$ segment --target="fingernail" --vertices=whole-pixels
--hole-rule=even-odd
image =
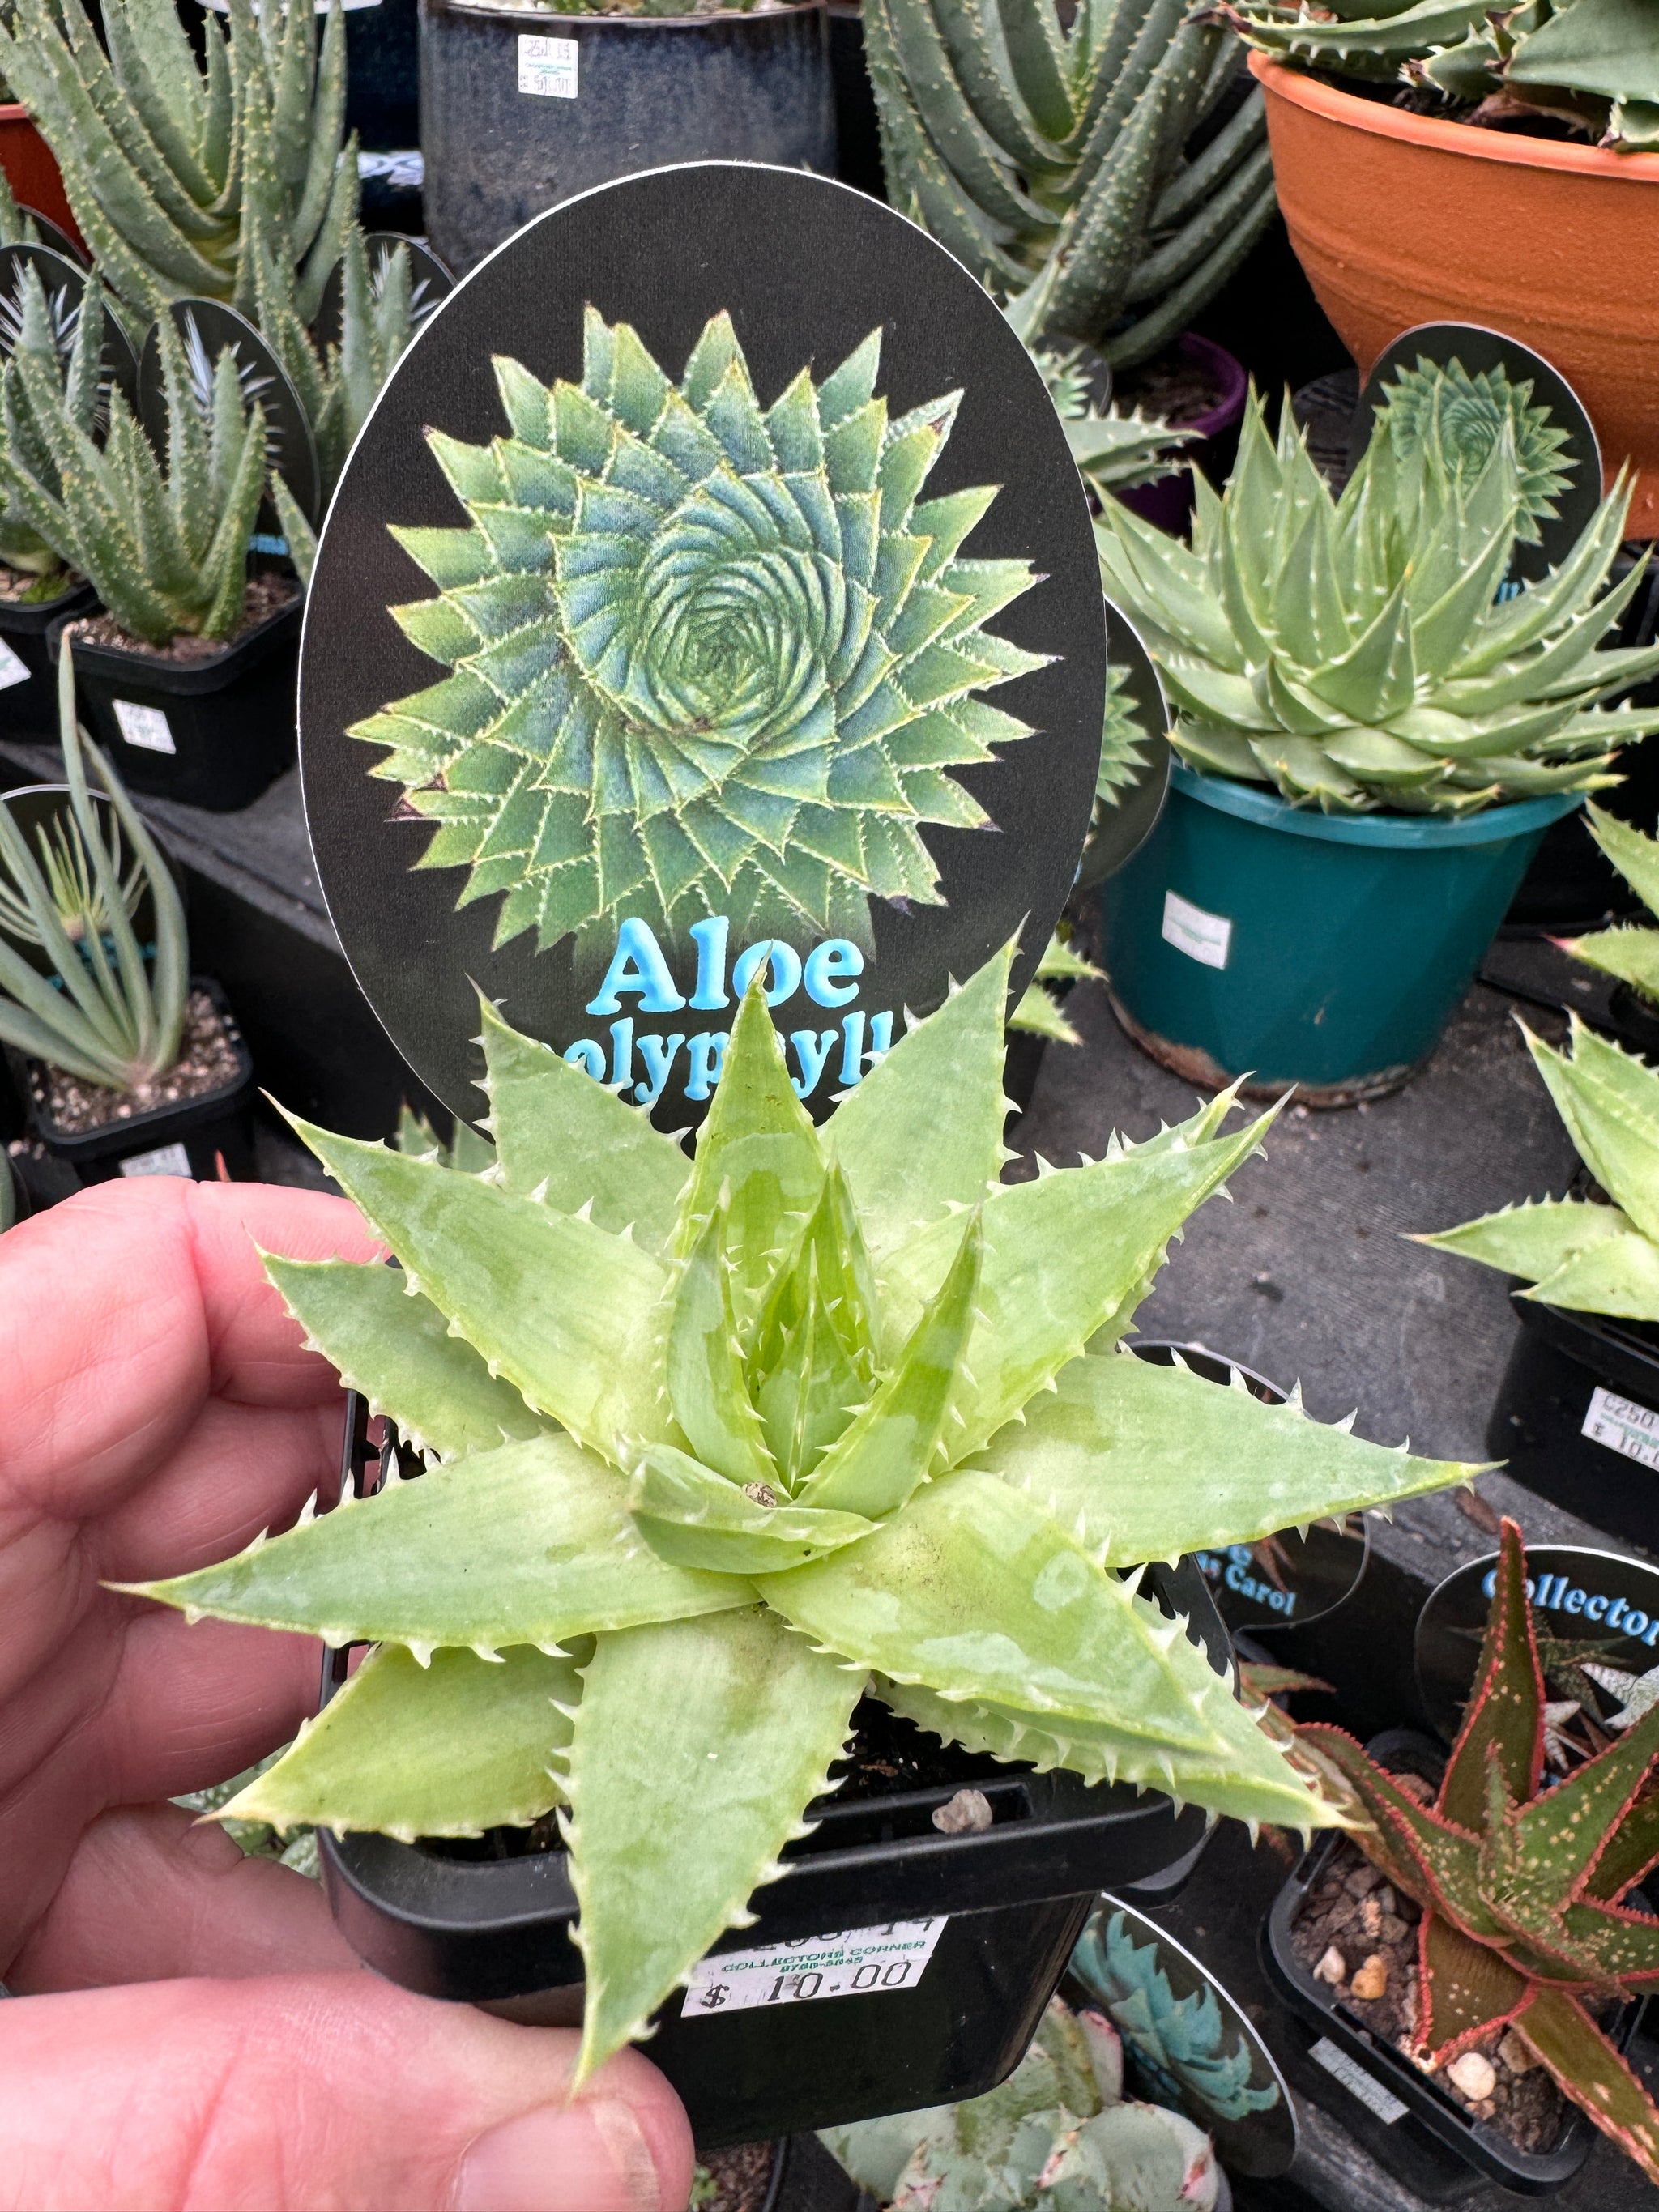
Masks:
[[[586,2099],[565,2107],[543,2107],[504,2124],[477,2138],[462,2160],[453,2198],[453,2212],[665,2212],[664,2179],[677,2147],[654,2144],[631,2105],[613,2100]]]

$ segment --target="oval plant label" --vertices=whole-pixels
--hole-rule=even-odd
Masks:
[[[477,1114],[477,994],[672,1129],[706,1112],[738,996],[763,972],[798,1091],[821,1116],[891,1040],[1018,930],[1018,997],[1073,884],[1096,792],[1105,690],[1102,607],[1086,501],[1038,371],[990,298],[946,252],[888,208],[805,172],[715,162],[639,174],[573,200],[524,228],[455,289],[401,359],[348,464],[319,550],[301,657],[301,767],[319,876],[357,978],[399,1048],[452,1109]]]
[[[9,358],[21,333],[27,283],[31,271],[40,281],[60,357],[66,362],[78,331],[88,271],[72,252],[48,244],[18,243],[0,247],[0,356]],[[98,427],[100,434],[106,420],[107,398],[111,388],[118,389],[136,411],[138,398],[137,362],[128,338],[106,303],[105,307]]]
[[[302,513],[314,520],[319,506],[321,482],[311,424],[295,387],[261,333],[235,309],[210,299],[185,298],[173,301],[168,310],[182,342],[192,394],[204,417],[210,416],[217,363],[226,350],[232,356],[245,406],[257,401],[264,410],[267,459],[271,470],[283,477]],[[145,337],[139,363],[140,412],[144,429],[159,453],[167,451],[167,408],[159,339],[154,325]],[[261,530],[272,533],[281,529],[274,504],[267,498],[261,509]]]

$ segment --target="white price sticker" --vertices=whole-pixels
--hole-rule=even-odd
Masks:
[[[1406,2114],[1407,2107],[1370,2074],[1331,2041],[1322,2037],[1312,2047],[1310,2056],[1388,2126],[1395,2124]]]
[[[518,89],[521,94],[574,100],[578,97],[578,43],[575,40],[520,33],[518,41]]]
[[[0,640],[0,690],[30,680],[30,672],[26,664],[3,640]]]
[[[165,711],[159,708],[117,699],[112,703],[124,742],[133,748],[173,756],[177,752]]]
[[[120,1162],[120,1172],[125,1176],[163,1176],[192,1179],[193,1172],[185,1146],[181,1141],[170,1144],[126,1158]]]
[[[1659,1413],[1599,1387],[1595,1388],[1582,1426],[1582,1435],[1652,1469],[1659,1469]]]
[[[1164,939],[1195,961],[1220,971],[1227,966],[1233,924],[1230,918],[1211,914],[1170,890],[1166,891],[1161,934]]]
[[[686,2019],[715,2017],[721,2013],[843,1996],[884,1994],[916,1985],[948,1921],[941,1917],[891,1923],[709,1955],[694,1967],[684,1997],[683,2015]]]

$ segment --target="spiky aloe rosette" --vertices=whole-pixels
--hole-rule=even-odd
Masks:
[[[380,1647],[290,1752],[228,1809],[237,1817],[416,1834],[468,1834],[562,1807],[587,1977],[583,2070],[635,2034],[800,1838],[867,1682],[899,1712],[970,1749],[1157,1787],[1219,1812],[1305,1826],[1329,1818],[1184,1632],[1116,1571],[1436,1486],[1469,1470],[1408,1458],[1251,1397],[1113,1352],[1183,1219],[1258,1144],[1267,1119],[1224,1137],[1225,1095],[1180,1127],[1076,1170],[1002,1187],[1002,1033],[1012,950],[1007,948],[881,1060],[817,1133],[796,1097],[758,989],[744,998],[694,1163],[614,1095],[483,1011],[495,1167],[483,1176],[296,1125],[403,1266],[268,1263],[291,1309],[342,1373],[443,1465],[146,1593],[187,1611]]]
[[[403,786],[409,807],[439,827],[417,865],[469,870],[459,902],[501,894],[497,945],[533,928],[541,950],[574,934],[580,956],[611,950],[618,921],[631,915],[673,939],[714,913],[751,938],[842,935],[872,951],[869,901],[942,902],[922,825],[984,828],[988,817],[950,773],[1030,732],[973,695],[1045,665],[985,625],[1036,580],[1024,560],[963,559],[960,546],[994,500],[994,486],[919,499],[954,421],[959,392],[890,421],[877,386],[879,331],[819,385],[805,368],[763,410],[728,315],[709,320],[676,386],[630,328],[587,310],[582,382],[545,385],[514,361],[495,363],[511,434],[480,448],[431,431],[431,450],[470,518],[466,528],[393,530],[441,596],[391,610],[410,641],[453,673],[354,726],[351,735],[390,750],[372,773]]]
[[[1659,1705],[1650,1708],[1614,1745],[1549,1788],[1542,1787],[1546,1696],[1527,1593],[1521,1532],[1505,1520],[1492,1607],[1462,1729],[1433,1805],[1420,1804],[1337,1728],[1309,1724],[1297,1735],[1352,1785],[1370,1825],[1356,1839],[1387,1878],[1422,1907],[1415,2056],[1436,2068],[1513,2028],[1573,2102],[1659,2182],[1659,2113],[1589,2008],[1659,1987],[1659,1920],[1624,1901],[1659,1858],[1659,1793],[1651,1785],[1659,1751]]]

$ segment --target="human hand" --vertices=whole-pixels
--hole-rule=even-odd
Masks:
[[[0,1976],[19,2001],[0,2002],[0,2207],[320,2212],[362,2205],[384,2212],[627,2212],[684,2203],[692,2172],[689,2129],[672,2091],[638,2053],[623,2052],[568,2104],[577,2038],[413,1996],[368,1972],[338,1936],[316,1884],[236,1844],[165,1801],[229,1777],[286,1741],[314,1705],[321,1653],[311,1640],[182,1617],[100,1587],[177,1573],[230,1555],[338,1478],[342,1393],[265,1282],[255,1244],[305,1258],[372,1256],[374,1240],[344,1200],[286,1189],[144,1178],[91,1189],[0,1238]]]

